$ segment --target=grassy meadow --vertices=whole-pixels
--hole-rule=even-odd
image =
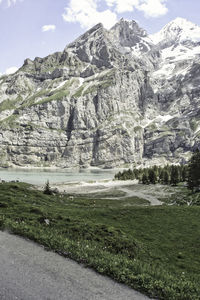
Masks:
[[[187,199],[193,197],[185,188],[181,188],[183,202],[181,203],[180,191],[165,198],[165,204],[161,206],[150,206],[147,200],[134,197],[122,198],[122,192],[119,199],[101,199],[100,195],[76,195],[72,197],[62,194],[46,195],[41,191],[36,190],[33,186],[23,183],[0,183],[0,229],[26,237],[43,245],[48,250],[52,250],[67,257],[71,258],[93,269],[102,274],[108,275],[119,282],[124,283],[150,296],[158,299],[191,300],[200,300],[200,206],[188,206]]]

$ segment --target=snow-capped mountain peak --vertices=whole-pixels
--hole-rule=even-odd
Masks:
[[[160,52],[160,56],[161,60],[158,68],[154,74],[156,78],[161,77],[171,78],[180,74],[187,74],[192,62],[199,58],[198,57],[200,52],[200,27],[189,21],[185,19],[181,18],[176,18],[176,19],[167,24],[161,31],[151,36],[151,38],[155,45],[159,48]]]
[[[166,43],[168,43],[172,45],[172,43],[179,42],[177,43],[182,43],[186,41],[190,41],[195,43],[200,42],[200,27],[189,21],[183,18],[178,17],[169,23],[161,29],[158,33],[151,35],[151,38],[154,43],[154,44],[158,44],[163,43],[166,45]]]
[[[194,29],[194,26],[198,26],[196,25],[190,21],[187,20],[187,19],[179,17],[176,18],[167,24],[165,27],[172,27],[176,28],[178,27],[184,29],[189,29],[187,28]]]

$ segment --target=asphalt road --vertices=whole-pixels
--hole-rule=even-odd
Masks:
[[[83,300],[142,300],[150,299],[143,295],[123,285],[117,283],[106,277],[100,275],[91,270],[84,267],[71,260],[62,257],[55,253],[46,251],[40,246],[22,238],[0,231],[0,300]]]

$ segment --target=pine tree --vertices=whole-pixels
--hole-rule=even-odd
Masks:
[[[53,192],[52,191],[50,187],[49,181],[48,179],[45,185],[44,192],[43,193],[48,195],[52,195]]]
[[[180,176],[179,171],[177,166],[172,165],[171,170],[171,178],[170,182],[171,184],[176,186],[180,181]]]
[[[158,180],[158,182],[163,183],[163,179],[164,169],[163,167],[159,166],[158,171],[158,176],[157,174]]]
[[[196,191],[200,190],[200,151],[198,150],[196,150],[193,154],[189,163],[188,168],[188,177],[187,184],[188,188],[192,190],[192,191]]]
[[[165,171],[166,170],[162,169],[159,174],[159,182],[163,184],[164,184],[164,179]]]
[[[184,182],[187,180],[187,171],[188,169],[186,165],[182,165],[181,168],[181,181]]]
[[[144,184],[148,184],[149,183],[147,174],[145,172],[142,176],[142,183]]]
[[[164,170],[163,179],[163,183],[167,185],[168,183],[169,185],[170,179],[170,178],[168,170],[166,170],[168,169]]]
[[[149,172],[148,178],[150,183],[155,184],[156,184],[157,180],[157,178],[156,173],[154,169],[150,169]]]

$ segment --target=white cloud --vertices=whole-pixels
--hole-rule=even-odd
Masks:
[[[169,0],[104,0],[104,2],[107,7],[103,11],[98,9],[98,3],[102,0],[70,0],[68,5],[65,9],[63,16],[63,18],[66,22],[70,22],[74,23],[79,22],[82,28],[89,28],[96,24],[100,22],[107,28],[112,27],[116,22],[118,18],[118,14],[134,11],[136,9],[143,12],[146,17],[158,17],[166,14],[168,10],[165,3]]]
[[[11,6],[16,4],[17,2],[21,2],[25,0],[0,0],[0,5],[2,3],[6,3],[7,5],[7,7],[11,7]]]
[[[15,5],[17,1],[15,0],[7,0],[8,7],[12,6],[10,5]]]
[[[109,28],[113,26],[117,21],[117,14],[109,9],[107,9],[103,11],[98,11],[98,7],[97,4],[98,0],[70,0],[69,6],[65,8],[65,12],[63,15],[63,19],[67,22],[79,22],[82,28],[89,28],[97,24],[98,23],[103,23],[103,25],[107,28]]]
[[[11,67],[7,69],[6,70],[5,74],[8,75],[15,73],[18,69],[17,67]]]
[[[158,17],[164,15],[168,12],[168,8],[166,6],[166,0],[145,0],[147,1],[142,1],[145,3],[141,3],[138,7],[139,10],[143,11],[146,17]]]
[[[139,4],[140,0],[105,0],[106,4],[110,7],[114,9],[117,13],[130,12],[134,10]]]
[[[168,10],[166,6],[166,2],[169,0],[105,0],[106,4],[110,7],[114,9],[117,13],[130,12],[136,9],[144,12],[146,18],[147,17],[157,17],[166,14]]]
[[[42,28],[42,32],[52,31],[53,33],[55,31],[56,27],[55,25],[44,25]]]

